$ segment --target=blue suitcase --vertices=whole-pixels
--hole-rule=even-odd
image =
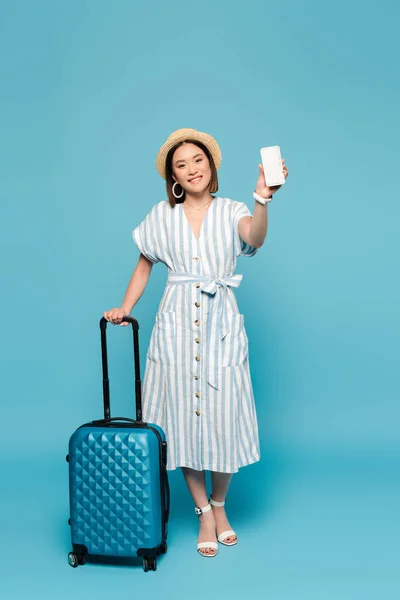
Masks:
[[[104,418],[87,423],[78,428],[70,438],[67,460],[69,464],[70,525],[73,551],[68,554],[69,564],[74,568],[88,560],[123,562],[136,557],[142,560],[144,571],[156,570],[157,556],[167,551],[167,525],[169,514],[170,496],[166,466],[167,458],[167,447],[163,430],[159,426],[142,422],[141,389],[138,332],[139,326],[136,318],[124,317],[124,321],[131,323],[133,332],[135,374],[136,420],[121,417],[111,418],[106,335],[107,320],[102,318],[100,322],[103,372]]]

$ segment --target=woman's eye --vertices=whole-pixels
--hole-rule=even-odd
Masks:
[[[184,167],[184,164],[181,164],[177,167],[180,168]]]
[[[202,160],[202,158],[198,158],[197,160],[196,158],[196,162],[201,162]]]

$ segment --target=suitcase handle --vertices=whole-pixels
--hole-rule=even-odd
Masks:
[[[124,417],[112,417],[114,418],[110,418],[100,419],[92,421],[92,423],[97,425],[97,424],[101,425],[118,422],[124,423],[124,422],[132,424],[136,424],[137,420],[132,419]]]
[[[164,466],[163,468],[164,474],[164,478],[163,476],[164,481],[165,493],[165,522],[168,522],[169,518],[170,508],[170,490],[168,476],[166,466]]]
[[[136,414],[136,421],[142,422],[142,406],[141,389],[140,368],[139,345],[138,334],[139,326],[138,322],[134,317],[124,316],[121,321],[130,323],[132,325],[134,354],[135,380]],[[104,419],[110,419],[110,394],[108,372],[108,364],[107,349],[106,330],[108,321],[103,316],[100,321],[102,357],[103,383],[104,415]]]

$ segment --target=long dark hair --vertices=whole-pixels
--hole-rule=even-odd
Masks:
[[[173,178],[172,165],[172,161],[173,155],[176,149],[185,143],[192,143],[201,149],[205,154],[209,160],[211,171],[211,177],[209,185],[209,189],[210,193],[214,193],[218,191],[218,177],[216,168],[212,157],[207,147],[199,141],[190,139],[177,143],[168,153],[166,159],[166,186],[169,203],[172,208],[177,204],[182,203],[185,199],[185,192],[183,189],[183,196],[177,200],[172,193],[172,187],[175,182]]]

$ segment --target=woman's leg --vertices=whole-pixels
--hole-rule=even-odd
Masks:
[[[205,471],[197,471],[186,467],[182,467],[182,471],[195,505],[200,508],[205,507],[209,502],[206,491],[205,478]],[[211,510],[199,516],[200,527],[198,543],[211,541],[216,542],[215,526],[215,521],[212,510]],[[209,548],[202,548],[198,551],[204,554],[215,554],[216,550]]]
[[[212,484],[212,498],[217,502],[225,501],[228,490],[232,477],[232,473],[211,472]],[[227,519],[224,506],[220,507],[212,506],[213,511],[216,523],[217,535],[219,535],[224,531],[232,529]],[[225,541],[228,543],[232,543],[237,540],[237,536],[228,536]]]

